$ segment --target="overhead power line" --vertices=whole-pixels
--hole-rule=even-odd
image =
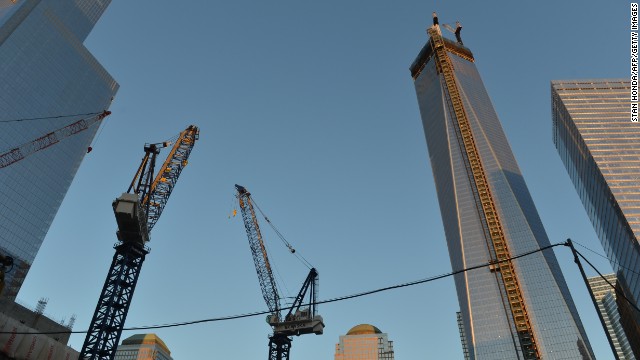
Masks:
[[[640,312],[640,308],[634,304],[634,302],[629,299],[622,291],[612,284],[609,280],[605,278],[601,272],[588,260],[578,251],[574,248],[575,252],[594,270],[595,270],[600,277],[614,290],[617,296],[620,296],[626,300],[632,308],[633,307],[636,311]]]
[[[640,275],[640,272],[636,271],[635,270],[625,266],[614,260],[610,259],[604,255],[601,254],[596,251],[591,249],[584,245],[572,239],[573,243],[574,243],[587,250],[603,258],[608,260],[612,263],[621,268],[623,268],[633,273]]]
[[[430,282],[474,270],[483,268],[531,255],[558,246],[567,246],[567,242],[550,245],[509,258],[496,262],[491,262],[427,278],[372,290],[325,300],[317,301],[315,305],[337,302],[370,295],[382,292],[421,284]],[[272,312],[271,311],[258,311],[235,315],[189,321],[157,325],[123,328],[123,331],[146,330],[176,327],[212,322],[232,320],[269,314]],[[23,333],[17,332],[0,332],[0,334],[41,334],[45,335],[62,334],[83,334],[88,332],[84,330],[82,331],[50,332],[27,332]],[[308,306],[311,304],[304,304],[301,306]]]
[[[563,246],[570,247],[569,242],[563,242],[550,245],[496,262],[491,262],[423,279],[353,294],[325,300],[317,301],[315,305],[337,302],[370,295],[381,292],[422,284],[474,270],[483,268],[531,255],[558,246]],[[270,314],[272,311],[266,310],[234,315],[174,323],[124,328],[123,331],[147,330],[185,326],[211,322],[225,321]],[[591,268],[615,290],[617,294],[625,299],[635,310],[640,312],[640,309],[629,299],[622,293],[616,289],[614,285],[610,283],[592,263],[588,261],[586,257],[574,248],[576,252]],[[0,332],[0,334],[29,334],[33,335],[38,334],[44,335],[65,334],[86,334],[87,330],[82,331],[32,332]],[[303,304],[303,306],[307,306],[311,304]]]

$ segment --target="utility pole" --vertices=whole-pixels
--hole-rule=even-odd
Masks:
[[[586,286],[597,313],[608,340],[613,353],[616,360],[621,360],[618,356],[613,342],[608,331],[604,318],[601,313],[596,299],[590,286],[587,277],[580,261],[577,250],[575,248],[571,239],[567,239],[565,246],[568,246],[571,250],[574,256],[574,261],[578,266],[584,282]]]

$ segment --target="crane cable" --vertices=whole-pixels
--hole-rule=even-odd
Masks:
[[[275,263],[271,263],[272,268],[275,270],[278,280],[276,281],[276,285],[279,289],[280,294],[286,294],[286,298],[289,299],[293,298],[292,294],[285,282],[283,277],[280,272],[278,267]],[[259,207],[255,201],[252,195],[251,197],[251,201],[255,206],[263,217],[271,226],[273,229],[273,226],[265,215]],[[295,251],[289,243],[280,236],[280,237],[291,252],[295,254]],[[264,246],[267,248],[267,252],[270,253],[269,246],[268,244],[263,242]],[[279,234],[277,231],[276,229],[276,233]],[[282,287],[284,287],[284,292]]]
[[[285,238],[275,226],[271,222],[261,209],[253,197],[252,198],[253,202],[258,210],[265,220],[270,226],[293,255],[300,261],[309,269],[314,268],[303,256],[296,252],[296,249],[292,247],[292,246]]]
[[[638,312],[640,312],[640,308],[624,294],[624,292],[611,283],[583,254],[575,250],[575,251],[592,269],[596,271],[596,272],[614,291],[616,295],[621,297],[625,299],[629,305],[633,308]],[[562,244],[566,246],[570,246],[566,243]]]
[[[591,249],[588,247],[574,240],[572,240],[573,243],[591,252],[600,257],[610,261],[613,264],[621,268],[623,268],[630,272],[635,274],[640,275],[640,272],[637,271],[628,267],[624,266],[620,263],[614,260],[610,259],[596,251]]]
[[[64,115],[50,116],[44,117],[24,118],[16,119],[4,120],[0,120],[0,123],[18,122],[27,121],[43,120],[50,119],[66,118],[69,117],[83,116],[98,115],[103,113],[103,111],[99,111],[101,112],[97,112],[78,114]]]
[[[97,133],[93,139],[87,150],[87,153],[91,152],[93,148],[93,146],[95,146],[103,131],[108,121],[108,116],[103,122],[104,125],[100,127],[99,128]]]

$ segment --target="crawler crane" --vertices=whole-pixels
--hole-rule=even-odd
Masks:
[[[243,186],[235,185],[241,211],[260,285],[264,299],[271,313],[266,320],[273,329],[273,333],[269,338],[269,360],[288,360],[291,346],[291,340],[290,336],[308,334],[313,333],[319,335],[323,333],[324,324],[321,316],[316,314],[316,298],[318,274],[315,268],[311,269],[304,283],[292,305],[288,309],[287,313],[283,318],[280,311],[287,310],[280,307],[280,296],[278,292],[258,223],[250,193]],[[308,308],[300,308],[308,290],[309,292]]]
[[[170,146],[168,142],[144,145],[145,155],[127,191],[113,202],[113,208],[118,226],[117,237],[119,241],[115,246],[116,251],[80,354],[79,360],[112,360],[122,332],[127,314],[145,256],[149,253],[149,249],[145,244],[150,240],[149,234],[159,218],[183,168],[187,165],[188,158],[195,143],[199,136],[199,129],[192,125],[180,133],[164,163],[155,175],[155,164],[157,156],[162,148]]]

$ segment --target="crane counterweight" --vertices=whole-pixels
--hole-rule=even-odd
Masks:
[[[119,197],[112,204],[118,227],[117,236],[118,240],[124,242],[134,242],[144,244],[149,241],[149,233],[145,214],[140,204],[139,198],[136,194],[124,193]]]

